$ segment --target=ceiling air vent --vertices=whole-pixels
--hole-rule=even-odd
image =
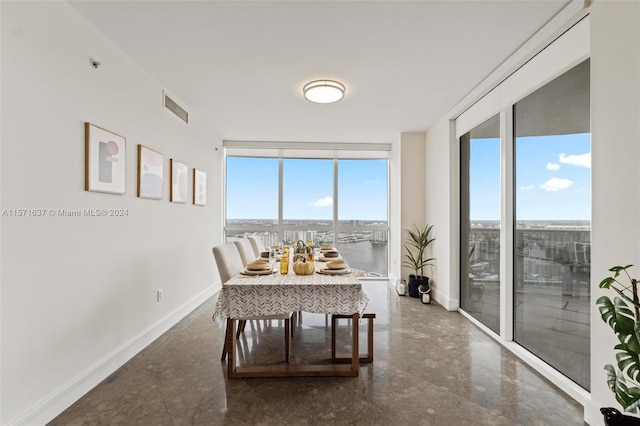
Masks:
[[[188,112],[181,107],[174,101],[170,97],[165,94],[164,97],[164,106],[169,110],[186,123],[188,123]]]

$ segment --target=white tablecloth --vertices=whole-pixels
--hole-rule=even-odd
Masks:
[[[291,272],[283,276],[278,273],[273,275],[251,276],[237,275],[223,285],[216,304],[213,320],[223,329],[226,325],[226,318],[232,318],[237,319],[242,317],[256,315],[271,315],[297,311],[326,314],[341,314],[350,315],[356,313],[362,314],[368,303],[368,299],[358,279],[351,275],[325,275],[317,273],[310,275],[298,275]]]

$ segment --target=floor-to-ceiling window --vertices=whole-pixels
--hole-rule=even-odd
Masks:
[[[500,334],[500,206],[500,172],[501,154],[500,125],[498,114],[483,123],[461,137],[461,254],[461,264],[460,305],[465,311],[496,333]]]
[[[334,188],[334,159],[294,159],[284,158],[283,163],[282,195],[283,205],[283,240],[288,244],[300,240],[306,242],[310,241],[314,244],[333,244],[335,239],[333,226]]]
[[[225,235],[228,240],[253,235],[260,235],[267,246],[282,243],[291,244],[299,239],[316,245],[334,244],[349,265],[366,276],[388,276],[388,158],[313,158],[288,157],[278,150],[276,158],[226,155],[226,212]],[[367,155],[375,157],[376,150]],[[377,155],[386,157],[386,151]]]
[[[590,270],[590,208],[591,198],[590,175],[591,158],[589,116],[589,61],[585,61],[516,103],[514,107],[515,151],[515,177],[514,308],[514,340],[585,388],[589,388]]]
[[[351,259],[362,268],[375,274],[384,276],[388,274],[387,256],[388,226],[388,161],[380,159],[339,159],[337,172],[338,194],[337,230],[339,237],[337,241],[337,246],[340,252],[347,259]]]
[[[231,236],[249,234],[260,232],[267,246],[278,244],[279,178],[279,160],[275,158],[243,157],[226,157],[226,221],[225,226],[227,238]]]
[[[591,234],[590,77],[588,25],[586,20],[576,24],[462,113],[455,122],[460,151],[460,306],[465,315],[485,326],[513,350],[569,392],[578,395],[590,386],[590,238]]]

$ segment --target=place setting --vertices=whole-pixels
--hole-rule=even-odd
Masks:
[[[254,261],[248,262],[244,269],[239,274],[251,276],[260,275],[269,275],[275,273],[276,271],[270,262],[261,260]]]
[[[320,253],[319,260],[325,262],[340,260],[342,260],[342,258],[339,253],[335,248],[329,246],[329,248],[327,249],[322,249],[321,247]]]
[[[329,275],[341,275],[348,274],[352,272],[344,260],[332,260],[325,263],[324,266],[317,269],[316,272],[320,274]]]
[[[265,251],[261,252],[260,255],[257,260],[268,262],[279,262],[281,259],[281,255],[279,250],[275,248]]]

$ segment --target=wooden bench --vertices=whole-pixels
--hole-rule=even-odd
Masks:
[[[365,311],[361,318],[367,319],[368,324],[367,337],[367,351],[366,356],[361,356],[359,359],[361,363],[369,363],[373,362],[373,349],[374,325],[373,321],[376,317],[376,313],[365,310]],[[338,319],[352,319],[352,315],[332,314],[331,323],[331,361],[337,363],[351,363],[351,357],[342,356],[340,357],[336,356],[336,328]]]

